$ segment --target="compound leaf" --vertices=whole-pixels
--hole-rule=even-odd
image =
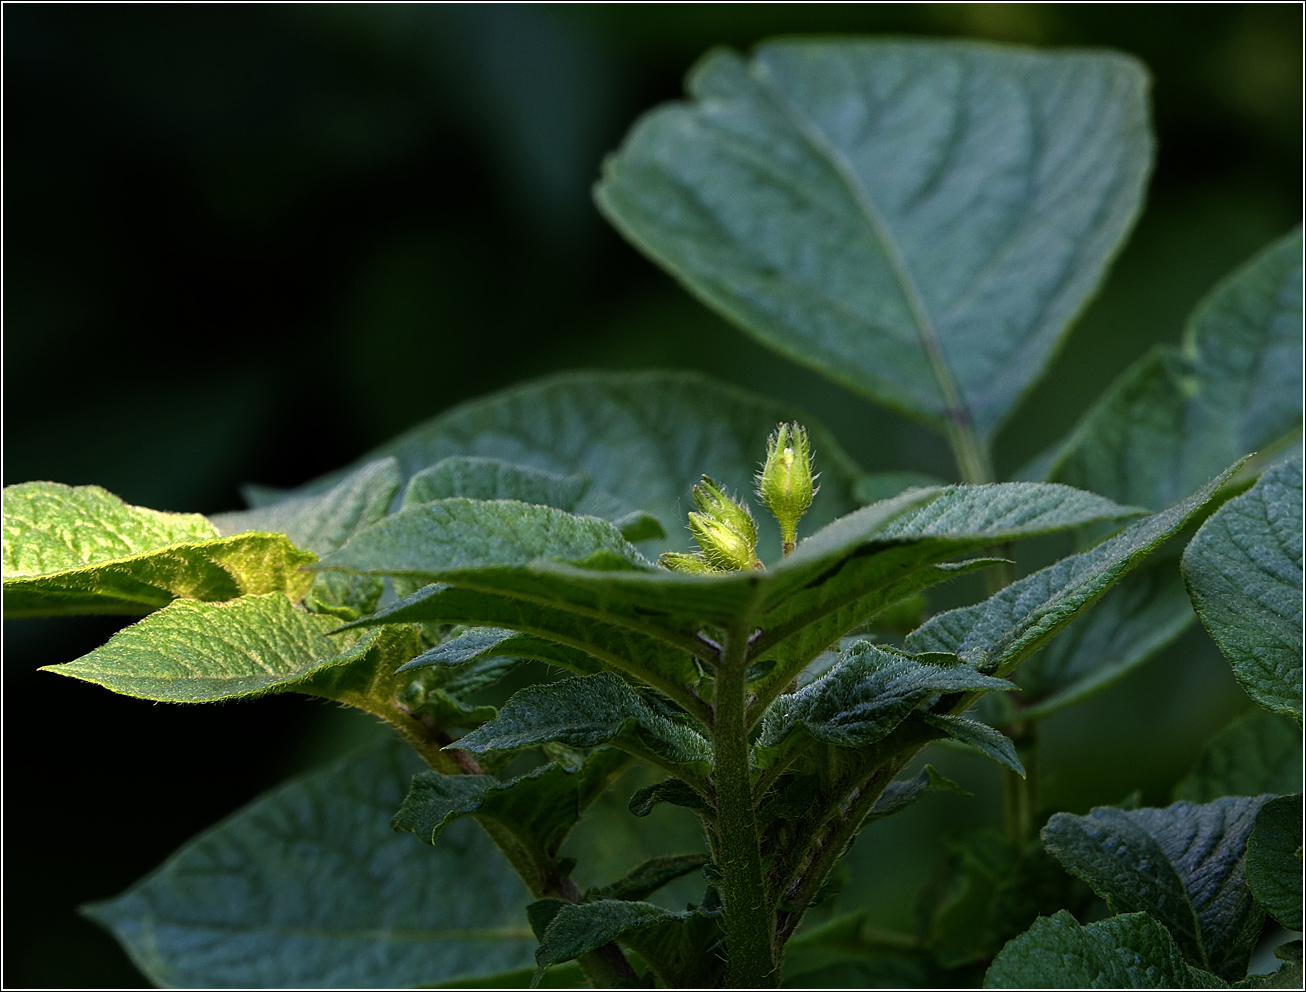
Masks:
[[[388,822],[421,762],[396,742],[387,742],[282,786],[192,840],[155,871],[116,899],[87,906],[84,912],[113,932],[145,975],[163,987],[398,987],[486,976],[530,965],[535,942],[525,919],[528,892],[482,831],[471,823],[453,825],[433,850],[389,829]]]
[[[458,740],[457,747],[476,753],[491,751],[510,751],[555,741],[580,749],[609,744],[684,775],[686,771],[707,774],[712,758],[710,745],[698,732],[663,715],[614,674],[602,673],[593,676],[569,679],[527,687],[510,698],[494,720]]]
[[[1068,911],[1062,910],[1051,917],[1039,917],[1028,931],[1005,944],[985,974],[984,988],[1041,988],[1048,989],[1113,988],[1122,989],[1227,988],[1218,978],[1187,963],[1166,928],[1146,913],[1129,913],[1081,926]]]
[[[1235,675],[1253,700],[1269,709],[1303,718],[1302,682],[1303,508],[1302,459],[1298,457],[1269,469],[1250,491],[1226,504],[1203,525],[1183,555],[1182,571],[1197,614],[1232,666]]]
[[[1303,844],[1302,835],[1303,799],[1301,793],[1269,800],[1257,814],[1254,827],[1247,845],[1246,864],[1247,881],[1253,895],[1274,919],[1288,930],[1301,931],[1303,924]]]
[[[1175,787],[1173,799],[1202,803],[1228,795],[1287,794],[1300,787],[1302,779],[1302,730],[1292,719],[1254,706],[1250,711],[1225,728],[1208,746],[1194,769]]]
[[[826,674],[796,692],[779,696],[763,715],[761,732],[757,745],[760,764],[793,733],[800,729],[818,741],[848,747],[864,746],[883,739],[919,705],[940,692],[1009,690],[1016,688],[1011,682],[986,676],[961,663],[948,664],[926,663],[914,657],[861,641],[843,653],[838,663]]]
[[[1120,534],[1083,553],[1067,557],[1012,584],[980,604],[949,611],[933,618],[905,639],[908,650],[952,652],[979,670],[1006,675],[1069,623],[1159,545],[1178,533],[1239,467],[1237,462],[1189,497],[1166,510],[1130,525]],[[1074,682],[1050,689],[1044,681],[1044,693],[1056,692],[1064,698],[1079,697]]]
[[[601,209],[623,234],[700,298],[764,343],[869,397],[945,429],[950,418],[969,419],[987,437],[1043,371],[1067,326],[1097,284],[1138,211],[1151,156],[1144,69],[1132,59],[1108,52],[1039,52],[967,42],[854,40],[765,42],[748,63],[728,50],[711,51],[692,71],[687,85],[693,102],[664,105],[645,116],[606,164],[596,195]]]
[[[244,595],[281,591],[298,600],[312,583],[312,577],[298,569],[316,560],[314,553],[298,550],[284,535],[252,534],[220,539],[212,525],[200,515],[168,514],[131,506],[97,486],[72,487],[44,481],[7,487],[4,492],[4,606],[6,618],[84,614],[143,615],[179,599],[222,602]]]
[[[1231,981],[1242,977],[1261,929],[1263,913],[1252,897],[1245,880],[1245,850],[1258,811],[1270,797],[1225,797],[1201,806],[1182,801],[1165,808],[1121,809],[1102,806],[1081,817],[1059,812],[1051,818],[1042,832],[1045,847],[1073,874],[1085,880],[1118,913],[1145,911],[1166,926],[1190,963]]]

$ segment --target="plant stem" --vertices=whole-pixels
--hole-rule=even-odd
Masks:
[[[1017,751],[1027,773],[1023,778],[1010,769],[1003,768],[1003,786],[1004,818],[1007,838],[1022,852],[1032,838],[1036,825],[1035,820],[1040,807],[1038,775],[1038,741],[1036,732],[1037,724],[1033,723],[1014,734]]]
[[[760,839],[751,789],[746,714],[747,699],[746,680],[749,627],[739,623],[729,631],[723,661],[716,676],[713,778],[719,805],[719,868],[722,879],[730,983],[733,987],[754,988],[777,987],[779,978],[773,942],[773,915],[767,903],[760,848]]]

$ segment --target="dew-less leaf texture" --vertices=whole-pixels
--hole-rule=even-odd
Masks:
[[[1227,464],[1254,451],[1264,451],[1302,426],[1302,242],[1299,230],[1275,242],[1220,284],[1198,307],[1187,326],[1181,348],[1161,347],[1125,373],[1086,415],[1055,456],[1046,477],[1107,495],[1115,500],[1160,509],[1199,487]]]
[[[1246,884],[1245,850],[1257,813],[1270,797],[1224,797],[1202,806],[1180,801],[1168,807],[1128,810],[1100,806],[1084,817],[1061,813],[1052,817],[1041,833],[1046,848],[1073,874],[1085,880],[1118,913],[1145,911],[1165,925],[1191,964],[1231,981],[1243,976],[1264,919]]]
[[[1173,799],[1202,803],[1228,795],[1288,794],[1301,787],[1302,778],[1302,729],[1290,718],[1254,706],[1250,711],[1222,731],[1208,746],[1194,769],[1175,787]]]
[[[1105,989],[1225,988],[1229,987],[1217,977],[1187,964],[1166,929],[1146,913],[1130,913],[1082,926],[1064,909],[1051,917],[1040,917],[1028,931],[1008,943],[997,956],[985,975],[984,988]]]
[[[937,615],[906,638],[908,650],[952,652],[980,670],[1006,675],[1107,591],[1117,581],[1158,546],[1179,532],[1237,469],[1237,463],[1175,506],[1130,525],[1120,534],[1083,553],[1069,557],[1013,583],[982,603]],[[1075,682],[1050,684],[1045,667],[1041,687],[1043,696],[1079,697]],[[1100,679],[1100,669],[1094,669],[1087,677]]]
[[[96,486],[76,487],[40,482],[9,487],[4,490],[4,610],[7,618],[84,614],[143,615],[180,598],[207,601],[231,600],[243,595],[282,591],[298,599],[312,583],[312,577],[298,570],[317,556],[296,548],[284,536],[260,533],[219,539],[212,525],[200,515],[168,514],[131,506]]]
[[[1303,796],[1299,793],[1270,800],[1259,811],[1247,846],[1246,859],[1247,880],[1253,895],[1274,919],[1288,930],[1299,931],[1303,928],[1303,873],[1302,838]]]
[[[676,879],[701,869],[710,860],[706,854],[694,854],[661,856],[646,860],[616,882],[594,889],[587,893],[587,897],[631,901],[639,901]]]
[[[589,804],[629,764],[629,757],[606,748],[590,754],[581,768],[567,769],[552,762],[506,783],[487,775],[443,775],[427,771],[413,778],[412,787],[392,821],[394,829],[412,832],[426,843],[435,845],[452,822],[467,816],[475,817],[492,835],[536,896],[542,895],[559,874],[556,857],[562,844]]]
[[[214,515],[210,518],[220,534],[229,535],[251,531],[285,533],[296,545],[323,555],[341,547],[352,534],[383,518],[402,483],[396,459],[386,458],[367,463],[326,492],[319,495],[291,497],[256,509]]]
[[[1298,457],[1268,470],[1249,492],[1227,503],[1203,525],[1183,555],[1182,571],[1197,614],[1232,666],[1235,675],[1252,698],[1270,710],[1293,714],[1300,720],[1303,714],[1303,682],[1302,678],[1303,514],[1302,459]]]
[[[337,664],[343,644],[325,635],[340,624],[337,620],[296,609],[282,593],[244,597],[224,603],[207,603],[179,600],[115,634],[105,645],[74,661],[41,669],[91,682],[127,696],[170,702],[208,702],[297,688],[300,683],[323,666]]]
[[[1026,771],[1017,754],[1014,743],[1003,734],[984,723],[960,717],[943,715],[926,715],[922,718],[932,726],[945,732],[950,738],[973,747],[1023,777]]]
[[[963,664],[934,664],[862,641],[843,654],[839,663],[828,673],[797,692],[779,696],[764,715],[758,745],[760,760],[799,728],[822,742],[849,747],[863,746],[883,739],[919,705],[939,692],[1009,690],[1016,687],[1006,680],[988,677]]]
[[[585,652],[550,640],[501,628],[486,627],[472,629],[423,653],[402,667],[401,672],[424,668],[467,665],[475,661],[499,657],[525,658],[547,662],[580,674],[593,674],[601,670],[599,663]]]
[[[387,826],[420,763],[397,743],[386,743],[280,787],[188,843],[158,869],[118,898],[89,906],[86,913],[112,931],[147,977],[165,987],[398,987],[483,976],[530,965],[535,942],[524,917],[529,893],[481,830],[472,823],[453,824],[434,850]]]
[[[771,347],[870,397],[942,427],[951,414],[970,418],[983,436],[991,433],[1044,368],[1068,324],[1097,284],[1137,213],[1151,159],[1145,72],[1134,59],[1108,52],[1042,52],[967,42],[857,40],[765,42],[749,62],[724,49],[711,52],[691,71],[687,86],[693,102],[664,105],[645,116],[606,165],[596,200],[622,233],[699,297]]]
[[[609,744],[670,768],[685,766],[705,774],[712,760],[710,745],[696,730],[665,717],[614,674],[603,673],[589,677],[568,679],[525,688],[508,700],[495,720],[458,740],[457,747],[474,752],[509,751],[556,741],[579,749]]]
[[[666,537],[657,518],[596,487],[585,472],[564,476],[538,469],[515,465],[497,459],[470,457],[449,457],[410,478],[403,497],[402,507],[453,497],[480,499],[511,499],[533,504],[550,506],[580,515],[597,516],[613,522],[628,540],[637,541]]]
[[[656,517],[668,537],[666,546],[683,551],[690,548],[683,507],[692,487],[706,472],[736,494],[752,492],[754,474],[765,453],[766,438],[779,422],[799,420],[807,427],[822,484],[801,531],[806,534],[858,506],[851,491],[860,471],[823,426],[793,407],[751,394],[692,371],[631,373],[599,372],[570,373],[534,382],[464,404],[414,428],[368,454],[367,459],[395,456],[406,478],[450,456],[487,457],[566,476],[583,472],[593,480],[594,487]],[[761,555],[765,561],[780,557],[779,531],[773,520],[761,518]],[[319,492],[339,480],[334,474],[303,488]]]

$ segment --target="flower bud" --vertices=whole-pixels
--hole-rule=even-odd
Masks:
[[[692,574],[711,574],[721,570],[712,565],[702,553],[693,554],[674,552],[666,552],[659,556],[658,562],[669,570]]]
[[[757,477],[757,491],[767,508],[780,524],[784,555],[790,553],[796,545],[797,523],[807,511],[818,488],[814,486],[809,442],[805,429],[796,423],[780,424],[769,439],[766,460]]]
[[[756,525],[747,507],[728,496],[720,486],[705,475],[700,484],[693,489],[693,497],[699,512],[688,513],[688,526],[698,543],[705,558],[713,567],[723,570],[742,570],[762,567],[755,553],[757,538]]]

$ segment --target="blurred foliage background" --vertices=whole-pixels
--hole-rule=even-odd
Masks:
[[[709,313],[623,242],[599,217],[588,196],[602,159],[643,109],[679,95],[682,75],[705,49],[791,33],[899,33],[1125,49],[1151,66],[1159,153],[1145,213],[1102,290],[1050,371],[999,438],[996,459],[1004,477],[1063,434],[1094,395],[1156,341],[1177,341],[1185,315],[1213,282],[1301,216],[1301,8],[1297,5],[646,5],[642,6],[11,6],[4,9],[5,213],[4,480],[101,484],[135,504],[205,513],[238,507],[241,481],[292,485],[345,463],[396,432],[468,398],[566,367],[692,367],[800,404],[826,421],[865,469],[909,468],[953,478],[948,451],[933,435],[773,356]],[[291,773],[337,753],[372,728],[300,697],[194,709],[153,705],[33,671],[98,646],[121,622],[96,619],[5,624],[5,985],[135,987],[144,981],[109,937],[74,913],[78,903],[119,893],[185,840]],[[1047,726],[1048,801],[1077,812],[1142,789],[1144,803],[1161,804],[1210,736],[1248,703],[1202,632],[1197,631],[1105,694]],[[937,797],[867,833],[852,854],[844,907],[866,905],[882,925],[911,927],[911,897],[941,852],[941,833],[997,819],[997,776],[975,761],[948,754],[941,765],[979,795]]]

